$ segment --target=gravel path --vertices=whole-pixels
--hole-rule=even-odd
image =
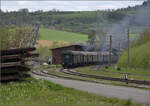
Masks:
[[[87,82],[78,81],[62,79],[47,77],[43,77],[36,75],[32,75],[36,78],[42,78],[53,82],[64,86],[74,88],[82,91],[86,91],[88,92],[97,94],[108,97],[115,97],[121,99],[130,99],[136,102],[141,103],[150,104],[150,90],[143,90],[135,88],[124,87],[118,86],[109,85],[99,84]]]

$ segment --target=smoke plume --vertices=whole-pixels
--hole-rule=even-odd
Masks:
[[[131,29],[134,25],[137,29],[138,27],[138,30],[142,31],[147,27],[150,25],[150,3],[145,4],[147,5],[141,6],[137,9],[137,11],[135,15],[126,17],[121,21],[117,24],[114,25],[110,28],[108,30],[105,36],[105,40],[102,46],[101,47],[102,50],[108,50],[109,46],[109,36],[112,35],[112,48],[116,48],[116,50],[119,46],[119,43],[121,48],[126,48],[127,46],[127,29]]]

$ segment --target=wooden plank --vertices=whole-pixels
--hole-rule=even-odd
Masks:
[[[29,74],[25,74],[15,73],[16,74],[11,74],[0,76],[0,82],[9,81],[15,80],[19,80],[30,77],[30,75]]]
[[[20,78],[20,75],[19,74],[15,74],[13,75],[1,76],[0,81],[7,81],[12,80],[16,80]]]
[[[21,62],[12,62],[8,63],[1,63],[1,68],[4,68],[16,66],[20,66],[21,64]]]
[[[30,57],[30,58],[34,57],[38,57],[40,55],[36,53],[32,54],[34,53],[30,54],[26,54],[28,53],[21,55],[9,55],[1,56],[1,63],[11,62],[15,62],[22,61],[24,59],[22,58],[26,58]]]
[[[18,72],[23,72],[30,71],[30,68],[21,66],[17,66],[19,67],[6,68],[5,68],[1,70],[0,71],[1,75],[4,74],[8,74]]]
[[[18,54],[25,53],[29,51],[33,51],[37,49],[34,47],[32,48],[22,48],[12,49],[2,50],[0,51],[2,56],[5,55],[9,55]]]
[[[1,59],[1,63],[3,63],[14,62],[18,62],[24,60],[21,58],[10,58],[8,59]]]

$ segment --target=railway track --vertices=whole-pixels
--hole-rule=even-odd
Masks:
[[[101,67],[100,66],[94,67],[96,68],[91,68],[91,70],[102,72],[110,72],[109,69],[105,70],[101,69],[102,66],[103,67],[107,67],[107,65],[101,65]],[[111,73],[116,73],[120,74],[124,75],[122,74],[134,75],[140,75],[134,73],[123,72],[119,72],[119,69],[118,72],[113,72]],[[149,76],[150,76],[150,75],[145,75],[144,76]],[[143,76],[143,75],[141,75],[139,76],[142,76]]]
[[[97,81],[86,80],[78,78],[73,78],[68,76],[58,75],[50,73],[49,72],[44,70],[45,71],[36,72],[38,71],[32,71],[30,72],[36,75],[47,77],[49,77],[53,76],[54,77],[67,79],[72,80],[85,81],[87,82],[100,83]]]
[[[77,76],[89,78],[99,79],[106,80],[114,81],[125,82],[136,84],[150,85],[150,81],[140,80],[132,80],[130,79],[126,80],[122,78],[115,78],[103,76],[91,75],[78,72],[74,71],[71,69],[60,69],[58,72],[74,76]],[[68,79],[73,80],[85,81],[89,82],[100,83],[97,81],[86,80],[79,78],[75,78],[68,76],[63,75],[59,75],[47,72],[51,70],[49,69],[53,67],[45,67],[43,72],[43,70],[41,71],[40,69],[40,73],[37,73],[37,71],[31,71],[32,73],[38,75],[48,77],[52,76],[60,78]]]
[[[121,74],[124,75],[122,74],[134,75],[138,75],[140,74],[129,73],[125,72],[127,73],[123,72],[112,72],[115,73]],[[104,72],[111,72],[108,70],[97,70],[95,71]],[[145,76],[150,76],[148,75],[144,75]],[[142,75],[140,75],[140,76],[144,76]]]
[[[60,70],[60,72],[72,75],[84,77],[93,78],[98,79],[109,80],[114,81],[125,82],[138,84],[149,85],[150,85],[150,81],[147,81],[143,80],[145,81],[139,80],[129,80],[131,79],[126,80],[121,78],[115,78],[102,76],[92,75],[81,73],[69,70],[70,69],[65,69],[67,70]]]

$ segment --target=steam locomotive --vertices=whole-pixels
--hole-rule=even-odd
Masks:
[[[86,65],[101,64],[107,64],[110,60],[110,56],[109,52],[95,52],[79,51],[66,51],[64,52],[63,52],[61,56],[62,66],[65,68],[70,68],[80,66]],[[113,63],[117,62],[118,58],[118,55],[117,55],[113,53],[111,53],[111,63]]]

